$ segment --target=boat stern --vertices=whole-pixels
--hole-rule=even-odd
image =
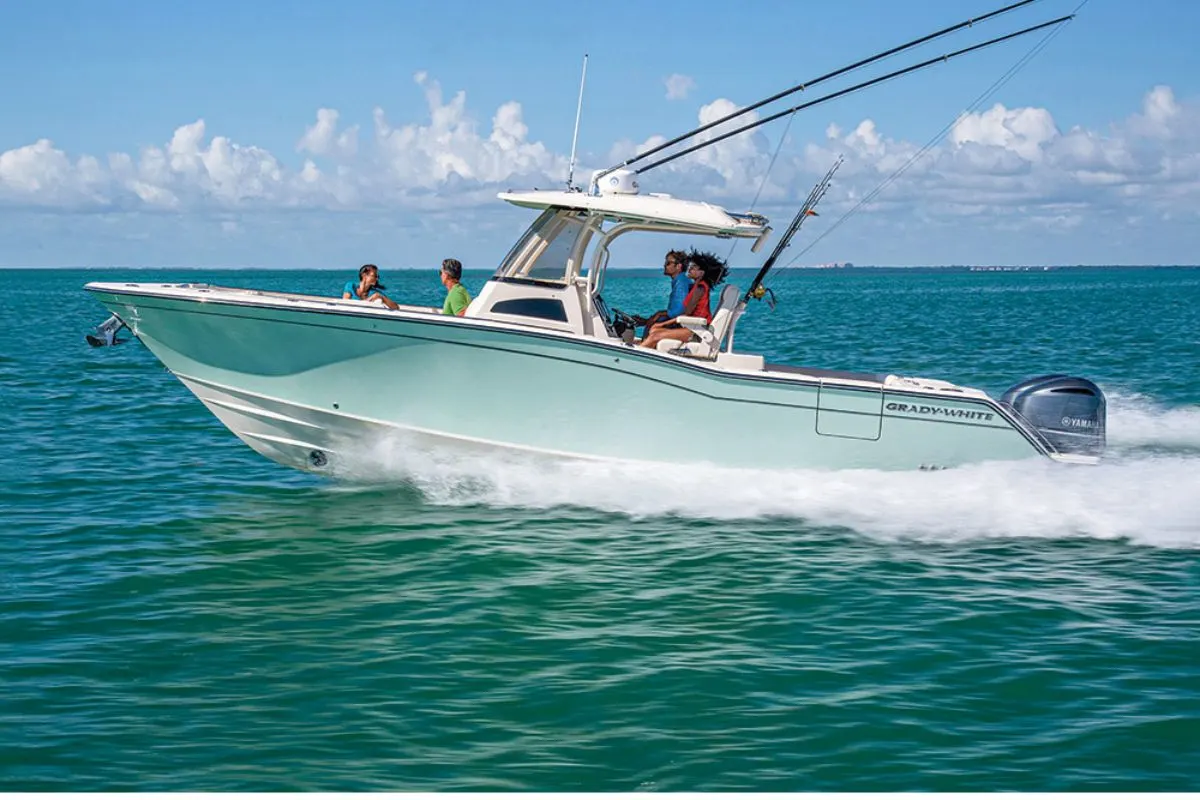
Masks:
[[[1006,391],[1000,401],[1048,444],[1049,454],[1056,460],[1071,463],[1095,463],[1106,449],[1106,402],[1103,392],[1095,383],[1087,379],[1059,374],[1036,377],[1020,382]]]

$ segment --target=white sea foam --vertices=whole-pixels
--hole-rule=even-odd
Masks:
[[[1118,390],[1106,391],[1108,406],[1108,435],[1110,444],[1120,448],[1146,446],[1161,446],[1178,449],[1200,449],[1200,406],[1164,407],[1152,399],[1140,394]]]
[[[567,505],[638,516],[675,516],[729,520],[771,517],[794,519],[812,525],[843,526],[869,535],[946,541],[999,537],[1089,537],[1165,547],[1200,548],[1200,453],[1149,454],[1134,452],[1116,456],[1096,467],[1066,466],[1043,459],[978,464],[939,472],[911,472],[730,469],[716,466],[668,467],[633,461],[568,461],[497,452],[465,454],[421,446],[397,438],[354,451],[343,477],[406,482],[417,487],[430,502],[445,504],[473,503],[536,509]],[[1126,445],[1192,446],[1200,441],[1200,409],[1157,409],[1140,399],[1119,399],[1110,417],[1113,433]]]

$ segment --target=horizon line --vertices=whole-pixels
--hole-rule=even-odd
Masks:
[[[1147,263],[1143,264],[1058,264],[1041,263],[1037,264],[927,264],[893,265],[880,264],[843,266],[822,266],[818,265],[777,267],[776,271],[848,272],[873,269],[962,269],[983,271],[1026,269],[1129,268],[1200,268],[1200,264]],[[330,272],[355,271],[357,267],[327,266],[243,266],[218,265],[210,266],[146,265],[0,265],[1,271],[72,270],[86,271],[109,270],[235,271],[295,271]],[[431,266],[381,267],[381,271],[402,272],[420,272],[437,269],[436,264]],[[613,271],[662,271],[660,266],[613,266],[606,269]],[[464,273],[493,273],[496,267],[464,267]],[[757,270],[758,266],[730,266],[729,270]]]

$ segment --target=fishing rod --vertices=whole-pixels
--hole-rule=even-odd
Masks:
[[[1038,1],[1034,0],[1021,0],[983,15],[972,18],[883,51],[808,81],[796,85],[749,106],[737,110],[715,121],[708,123],[636,155],[617,165],[598,173],[594,178],[593,183],[611,172],[629,166],[669,147],[719,125],[790,95],[807,89],[867,65],[957,31]]]
[[[963,118],[979,109],[985,102],[1014,77],[1056,37],[1064,30],[1065,26],[1051,31],[1037,43],[1003,74],[970,103],[961,113],[948,123],[897,169],[864,196],[835,222],[791,258],[785,266],[790,266],[836,230],[899,178],[918,161],[931,151],[952,129]],[[1077,14],[1089,0],[1083,0],[1073,13]]]
[[[952,52],[951,52],[823,96],[740,127],[716,137],[696,144],[633,171],[640,174],[703,148],[774,121],[785,116],[829,101],[903,75],[941,63],[962,55],[979,50],[1052,26],[1062,24],[1073,19],[1074,15],[1068,15]]]
[[[844,158],[840,156],[818,183],[814,186],[803,205],[781,237],[774,249],[760,269],[743,298],[743,302],[753,299],[761,299],[767,290],[760,288],[762,281],[788,246],[792,238],[799,230],[805,220],[810,216],[816,216],[815,207],[827,192],[834,174],[843,163]]]

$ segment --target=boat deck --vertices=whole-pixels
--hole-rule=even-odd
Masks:
[[[883,384],[887,379],[889,375],[883,374],[836,370],[768,363],[764,365],[763,371],[801,375],[816,378],[858,381],[862,382]]]

